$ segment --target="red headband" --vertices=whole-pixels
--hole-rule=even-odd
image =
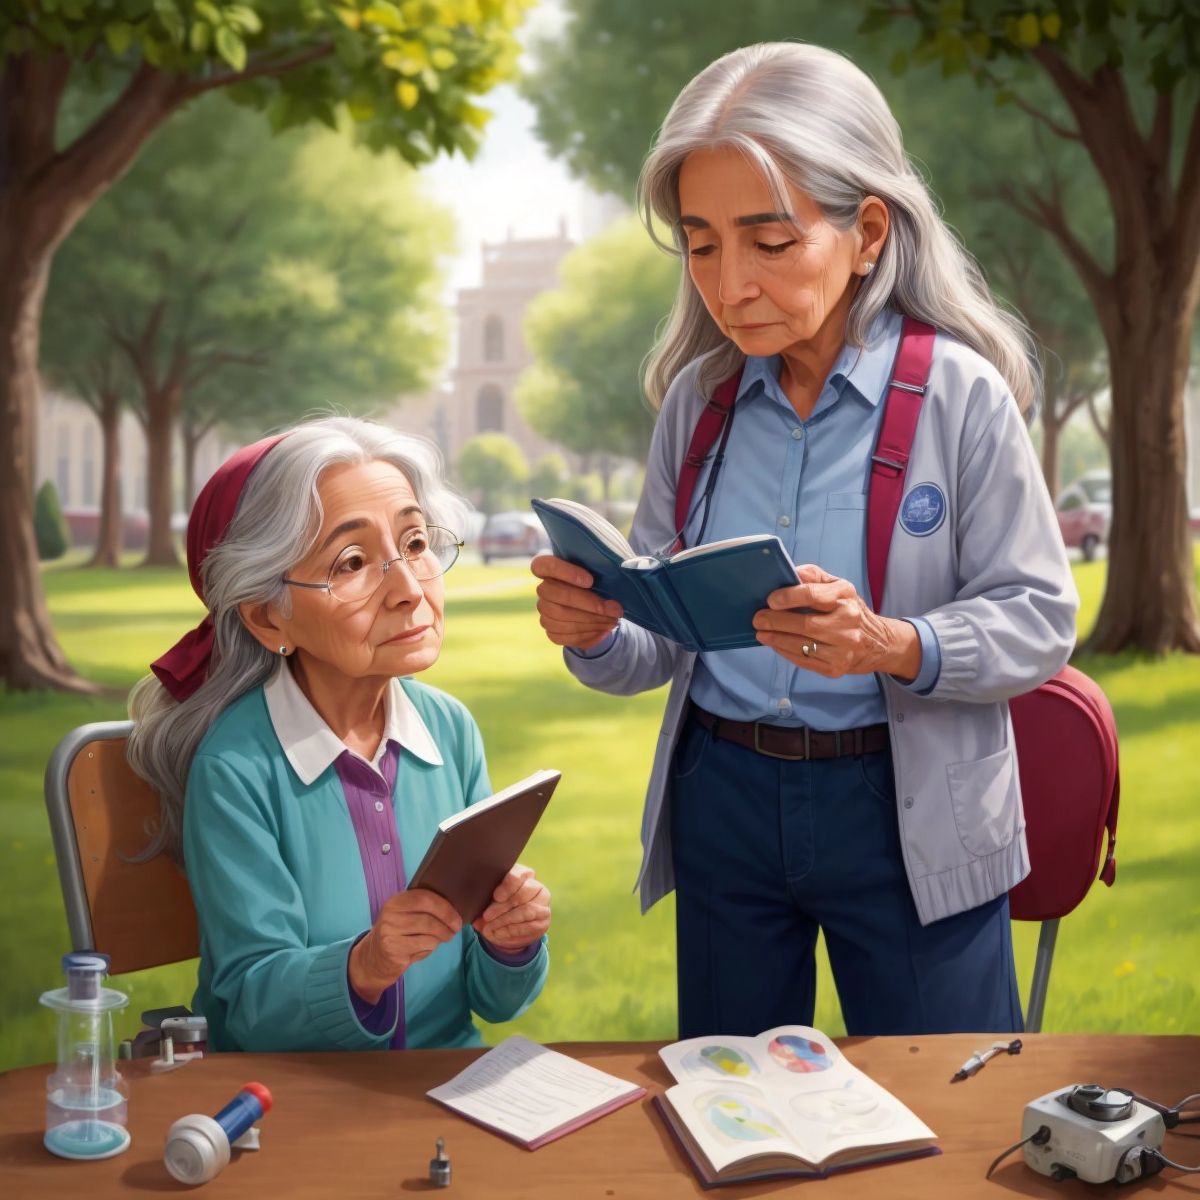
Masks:
[[[263,439],[239,450],[217,469],[197,497],[189,518],[187,534],[187,560],[190,579],[195,593],[206,603],[203,591],[201,567],[208,554],[223,538],[236,512],[245,485],[257,464],[287,434],[280,434]],[[151,664],[151,669],[167,691],[178,701],[186,700],[202,684],[208,673],[215,637],[215,630],[210,611],[196,628],[183,636],[173,647]]]

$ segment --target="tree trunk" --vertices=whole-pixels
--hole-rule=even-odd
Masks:
[[[56,144],[57,116],[72,64],[66,53],[54,51],[11,55],[0,63],[0,565],[0,681],[15,689],[50,688],[86,692],[96,690],[70,668],[52,631],[37,560],[33,513],[34,433],[40,395],[37,371],[41,314],[51,261],[57,247],[91,205],[130,164],[147,137],[187,97],[186,83],[144,65],[135,71],[124,91],[76,141],[63,148]]]
[[[100,398],[98,414],[102,430],[103,456],[99,533],[94,553],[88,565],[95,567],[118,567],[123,542],[122,511],[119,478],[120,456],[120,404],[115,392],[106,392]]]
[[[1056,502],[1060,489],[1059,466],[1059,443],[1063,421],[1053,412],[1054,402],[1048,402],[1042,413],[1042,471],[1052,502]]]
[[[1158,655],[1174,649],[1200,654],[1200,621],[1197,610],[1192,547],[1187,517],[1184,391],[1189,353],[1193,304],[1165,294],[1159,303],[1147,306],[1129,338],[1111,353],[1112,375],[1111,455],[1113,480],[1113,523],[1110,531],[1107,584],[1098,620],[1083,649],[1092,653],[1109,653],[1130,647]]]
[[[0,197],[0,342],[0,464],[0,588],[0,678],[12,689],[52,688],[83,692],[95,690],[72,670],[55,638],[45,599],[37,553],[33,512],[35,427],[39,398],[38,361],[38,333],[48,274],[50,252],[39,249],[19,211]]]
[[[190,419],[184,419],[182,427],[183,471],[183,510],[189,513],[197,495],[196,480],[196,458],[200,444],[210,427],[197,427]]]
[[[173,510],[172,443],[183,391],[178,384],[169,384],[146,395],[147,487],[147,505],[149,512],[148,550],[142,566],[178,566],[179,559],[170,525]]]

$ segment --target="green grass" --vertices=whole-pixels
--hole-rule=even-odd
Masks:
[[[526,855],[555,894],[551,977],[541,998],[513,1027],[538,1040],[671,1038],[675,1023],[673,904],[670,898],[641,918],[632,888],[639,860],[639,819],[664,693],[622,699],[591,692],[574,682],[542,635],[533,612],[533,582],[523,567],[464,564],[448,576],[447,641],[441,661],[426,678],[466,701],[484,730],[492,779],[498,787],[544,765],[562,769],[565,781]],[[1122,799],[1118,881],[1112,890],[1097,886],[1061,929],[1046,1014],[1046,1030],[1173,1032],[1200,1027],[1200,964],[1194,931],[1200,921],[1200,896],[1194,886],[1200,841],[1193,748],[1200,743],[1200,665],[1180,655],[1157,661],[1124,655],[1079,663],[1107,689],[1121,730]],[[124,716],[123,695],[153,657],[196,621],[200,611],[182,570],[77,571],[69,562],[47,570],[45,578],[56,627],[73,665],[106,688],[99,698],[0,694],[0,878],[5,879],[5,919],[0,928],[0,1069],[52,1059],[54,1024],[36,996],[59,982],[58,960],[68,941],[40,786],[45,764],[59,737],[78,724]],[[142,1008],[191,1000],[195,964],[180,964],[114,979],[132,998],[121,1027],[132,1033]],[[1078,564],[1083,629],[1095,618],[1106,564]],[[828,969],[822,961],[816,1023],[835,1035],[843,1029]],[[1017,959],[1024,989],[1032,968],[1036,927],[1017,926]]]

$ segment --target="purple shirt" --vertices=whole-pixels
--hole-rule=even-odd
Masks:
[[[342,786],[361,855],[369,902],[371,922],[375,922],[384,904],[394,893],[405,889],[407,882],[392,800],[401,748],[395,740],[389,738],[377,771],[347,748],[333,764]],[[403,1049],[405,1044],[404,979],[401,975],[395,983],[386,989],[374,1005],[359,996],[350,985],[349,990],[356,1015],[366,1030],[374,1034],[382,1034],[395,1023],[395,1031],[389,1044],[390,1049]],[[495,947],[481,937],[480,944],[491,957],[510,966],[520,966],[531,961],[539,951],[540,940],[517,952],[508,952]]]

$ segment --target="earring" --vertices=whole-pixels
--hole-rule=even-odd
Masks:
[[[875,267],[875,263],[872,261],[868,261],[863,263],[863,270],[865,275],[869,276]]]
[[[286,656],[288,653],[288,649],[287,645],[280,645],[278,651],[281,656]]]

